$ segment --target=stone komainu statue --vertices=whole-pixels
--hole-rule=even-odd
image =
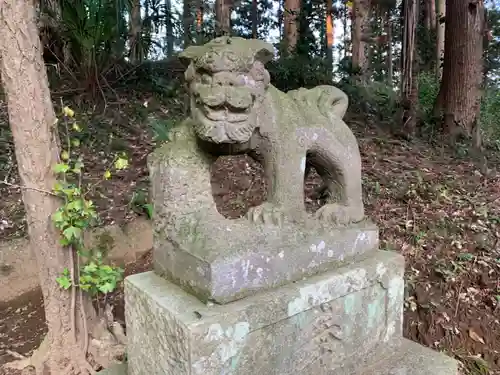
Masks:
[[[173,130],[169,141],[150,155],[149,164],[154,210],[154,260],[156,272],[181,285],[201,299],[224,303],[260,290],[296,280],[362,255],[378,247],[378,230],[363,214],[360,154],[355,136],[342,120],[349,101],[343,92],[332,86],[320,86],[310,90],[300,89],[285,94],[271,85],[269,73],[263,64],[273,57],[273,47],[263,41],[238,38],[220,37],[202,46],[188,47],[179,57],[189,64],[185,74],[189,90],[191,115]],[[212,195],[211,166],[220,154],[248,153],[262,163],[268,183],[268,200],[261,205],[250,209],[245,217],[233,220],[226,219],[218,212]],[[329,194],[327,203],[313,215],[307,214],[304,203],[304,176],[307,165],[313,165],[324,180]]]
[[[305,213],[304,204],[303,181],[306,164],[314,166],[325,182],[329,192],[329,198],[326,204],[315,213],[318,220],[345,223],[361,221],[364,216],[361,186],[361,162],[357,142],[352,132],[342,120],[348,105],[348,98],[342,91],[332,86],[321,86],[311,89],[301,89],[283,93],[270,84],[270,76],[264,65],[273,57],[274,51],[272,46],[266,42],[235,37],[220,37],[202,46],[191,46],[180,54],[180,58],[189,63],[185,76],[189,88],[191,117],[175,131],[174,139],[194,142],[198,138],[193,155],[200,153],[198,147],[212,154],[248,152],[262,163],[269,185],[268,201],[250,210],[247,216],[252,220],[279,223],[284,219],[302,219]],[[192,181],[189,189],[193,189],[196,182]],[[199,200],[205,194],[197,195]]]

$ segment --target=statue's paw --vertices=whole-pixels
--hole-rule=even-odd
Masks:
[[[250,208],[246,215],[249,220],[254,223],[259,223],[267,225],[275,225],[279,226],[283,224],[284,217],[284,213],[282,209],[270,203],[266,202],[258,206]]]
[[[342,225],[347,224],[353,221],[352,218],[351,211],[348,206],[341,205],[335,203],[331,204],[327,204],[321,207],[315,212],[315,217],[322,222],[338,224]]]

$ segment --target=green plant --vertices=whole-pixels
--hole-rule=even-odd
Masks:
[[[74,112],[69,107],[64,107],[62,116],[64,128],[66,132],[66,145],[62,150],[59,163],[53,166],[53,171],[59,177],[53,189],[54,194],[61,198],[63,202],[62,206],[52,215],[52,220],[55,226],[59,231],[61,236],[60,240],[62,245],[70,251],[70,268],[66,268],[56,280],[61,288],[75,292],[75,287],[87,292],[94,298],[98,298],[100,294],[106,295],[115,289],[123,274],[123,270],[117,267],[105,264],[105,251],[101,249],[86,249],[84,245],[84,231],[95,223],[98,217],[94,204],[87,197],[89,190],[85,190],[82,180],[84,165],[83,157],[77,152],[81,142],[76,138],[71,138],[71,131],[78,133],[81,129],[74,118]],[[125,155],[114,156],[112,165],[115,170],[121,170],[127,168],[128,162]],[[103,179],[111,178],[112,173],[110,168],[103,174]]]
[[[150,203],[148,203],[148,198],[146,192],[143,190],[138,190],[133,193],[132,198],[130,202],[130,206],[133,211],[139,214],[146,214],[149,219],[152,219],[153,211],[153,205]]]
[[[166,142],[170,141],[170,133],[172,128],[176,125],[177,121],[174,119],[163,119],[155,117],[150,116],[147,121],[150,127],[152,133],[153,139],[158,146]]]
[[[64,58],[64,63],[72,66],[65,66],[66,70],[71,71],[74,67],[80,74],[80,79],[93,88],[97,87],[102,74],[112,67],[124,54],[128,35],[125,16],[130,6],[129,0],[56,0],[50,7],[46,6],[42,8],[41,18],[46,25],[54,25],[52,39],[61,39],[56,42],[65,45]]]
[[[328,73],[328,65],[323,58],[300,55],[293,55],[289,57],[284,57],[278,60],[274,60],[269,63],[267,67],[271,76],[271,82],[279,89],[285,92],[303,87],[310,88],[320,85],[331,84],[331,79]]]
[[[496,89],[487,88],[484,92],[481,103],[480,118],[479,120],[482,133],[485,143],[496,148],[500,146],[500,121],[497,114],[500,112],[500,92]]]

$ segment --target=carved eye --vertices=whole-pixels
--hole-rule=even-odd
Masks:
[[[245,86],[249,84],[250,82],[248,81],[252,81],[248,76],[244,75],[239,75],[234,79],[233,84],[235,86]]]

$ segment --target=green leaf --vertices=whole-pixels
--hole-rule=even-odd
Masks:
[[[67,238],[61,237],[59,242],[61,242],[59,243],[63,246],[68,246],[72,243],[66,239]]]
[[[97,264],[95,262],[91,262],[83,268],[83,272],[87,273],[96,272],[98,268]]]
[[[70,166],[68,164],[62,163],[58,163],[60,164],[56,164],[53,166],[53,170],[56,174],[65,173],[70,170]]]
[[[66,221],[64,216],[64,212],[65,211],[59,210],[52,214],[52,218],[53,222],[57,224],[62,223]]]
[[[61,276],[56,278],[56,281],[62,289],[68,290],[71,286],[71,281],[69,277],[65,275],[63,275]]]
[[[103,265],[101,268],[101,271],[105,273],[111,273],[113,272],[113,268],[111,266],[107,265]]]
[[[99,291],[105,294],[110,293],[116,288],[116,283],[112,282],[108,282],[103,284],[98,287]]]
[[[78,211],[82,211],[84,207],[84,204],[81,199],[77,199],[68,203],[66,206],[67,210]]]
[[[77,160],[79,161],[76,161],[73,168],[73,172],[80,175],[82,168],[83,170],[84,164],[81,160]]]
[[[91,287],[91,285],[89,284],[80,284],[79,287],[84,291],[89,291]]]
[[[69,160],[70,156],[69,152],[65,150],[61,152],[61,159],[65,161]]]
[[[71,241],[80,239],[82,235],[82,231],[80,228],[72,226],[70,226],[63,231],[63,235],[67,240],[71,242]]]
[[[54,184],[53,191],[57,193],[57,192],[61,192],[63,188],[63,184],[59,181],[58,181]]]
[[[152,204],[149,203],[144,205],[144,208],[149,219],[152,219],[153,215],[153,204]]]
[[[114,166],[117,170],[122,170],[128,167],[128,160],[122,157],[120,157],[115,161]]]

